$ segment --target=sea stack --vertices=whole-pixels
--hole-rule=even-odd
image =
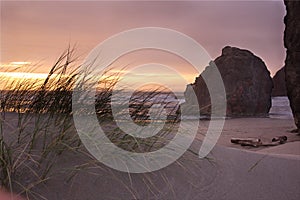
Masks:
[[[281,69],[277,71],[273,78],[273,84],[274,86],[272,92],[272,96],[276,97],[277,96],[287,96],[286,86],[285,77],[285,69],[283,66]]]
[[[263,116],[267,115],[271,106],[271,95],[273,84],[268,70],[264,62],[250,51],[233,47],[227,46],[222,49],[222,55],[215,59],[215,63],[220,72],[225,87],[227,100],[227,116],[237,117],[244,116]],[[209,115],[211,107],[210,104],[210,96],[204,80],[200,74],[192,84],[188,88],[193,88],[199,102],[191,102],[189,96],[191,95],[189,90],[185,90],[185,97],[186,101],[185,106],[194,107],[196,103],[199,104],[201,115]],[[209,73],[211,66],[208,66],[201,74]]]
[[[300,1],[284,1],[286,7],[287,13],[284,19],[285,26],[284,37],[284,44],[287,50],[286,53],[287,54],[285,62],[285,73],[286,77],[287,93],[290,103],[296,125],[299,133],[300,133],[300,14],[299,9],[300,11]]]

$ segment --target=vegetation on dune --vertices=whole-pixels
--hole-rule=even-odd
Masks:
[[[33,189],[37,186],[46,182],[54,176],[57,171],[53,169],[57,161],[62,154],[75,153],[92,158],[82,146],[74,126],[72,116],[72,92],[80,71],[80,66],[74,66],[74,48],[68,48],[58,59],[44,80],[30,81],[26,79],[12,80],[3,83],[7,89],[0,92],[0,187],[31,199],[43,199],[44,197]],[[129,151],[141,152],[146,150],[149,151],[155,149],[168,142],[164,137],[173,131],[172,126],[177,124],[180,114],[176,105],[167,117],[169,123],[159,135],[148,140],[142,139],[136,139],[129,135],[122,133],[122,131],[114,126],[114,128],[105,130],[107,135],[114,144]],[[135,123],[143,126],[147,125],[149,118],[149,109],[154,104],[168,104],[167,100],[169,93],[167,93],[160,88],[156,88],[146,92],[135,92],[131,98],[129,108],[131,117]],[[95,99],[95,108],[99,121],[100,125],[108,122],[115,126],[112,115],[111,106],[111,97],[113,89],[121,75],[117,73],[111,74],[99,80],[98,85],[105,85],[105,87],[98,87]],[[91,165],[100,166],[93,158],[91,162],[77,166],[72,169],[72,173],[84,168],[90,167]],[[6,119],[10,117],[12,111],[17,114],[17,119],[13,122]],[[164,99],[157,101],[153,101],[158,94],[167,94]],[[122,115],[123,111],[119,111],[118,115]]]
[[[35,186],[45,182],[52,176],[52,168],[59,156],[66,151],[76,151],[81,145],[79,138],[70,131],[72,127],[71,108],[71,91],[74,84],[77,73],[76,68],[72,66],[74,49],[69,49],[62,54],[50,71],[47,77],[42,84],[40,80],[33,81],[26,79],[21,79],[8,81],[6,86],[7,90],[1,91],[0,142],[0,185],[5,188],[13,192],[24,195],[28,198],[42,199],[42,196],[32,190]],[[7,121],[8,116],[11,112],[17,113],[18,118],[15,122]]]

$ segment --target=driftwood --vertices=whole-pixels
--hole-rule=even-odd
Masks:
[[[287,137],[285,136],[280,136],[272,138],[271,142],[269,143],[262,142],[261,139],[257,138],[231,138],[231,143],[238,144],[240,144],[242,146],[261,147],[259,146],[276,146],[285,143],[287,141]]]
[[[243,146],[251,146],[256,147],[262,144],[261,140],[258,138],[232,138],[231,141],[231,143],[239,144]]]
[[[282,144],[286,142],[287,140],[287,136],[279,136],[274,138],[273,137],[272,142],[278,142]]]

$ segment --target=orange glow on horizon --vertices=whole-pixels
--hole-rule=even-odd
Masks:
[[[37,73],[21,72],[0,72],[0,77],[3,78],[7,79],[11,78],[16,79],[16,78],[25,79],[46,79],[48,75],[49,74],[43,73]]]
[[[38,88],[43,82],[47,77],[47,74],[40,73],[36,73],[16,72],[0,72],[0,77],[1,81],[0,86],[0,90],[16,90],[14,89],[21,90],[34,90]]]
[[[1,64],[3,63],[0,64],[0,69],[15,68],[25,67],[29,67],[32,63],[27,61],[15,61],[13,62],[5,63]]]

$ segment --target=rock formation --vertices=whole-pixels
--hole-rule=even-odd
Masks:
[[[298,129],[298,133],[300,133],[300,11],[299,13],[300,7],[300,1],[284,1],[286,7],[287,13],[284,20],[286,26],[284,33],[284,44],[287,50],[287,54],[285,62],[285,70],[286,78],[287,92],[290,102],[291,108],[293,112],[295,123]]]
[[[285,79],[285,69],[284,67],[282,68],[278,71],[276,73],[273,78],[273,84],[274,86],[272,92],[272,96],[287,96],[286,86]]]
[[[218,68],[224,82],[227,99],[227,116],[262,116],[267,115],[271,106],[271,93],[273,85],[270,73],[261,59],[249,51],[227,46],[222,51],[222,55],[214,61]],[[199,104],[200,109],[200,113],[205,115],[210,113],[210,96],[204,80],[200,75],[191,86],[194,90],[197,96],[198,102],[195,102],[191,102],[189,89],[185,91],[186,102],[185,106],[189,106],[193,107],[197,103]],[[209,66],[201,73],[209,73],[211,66]]]

